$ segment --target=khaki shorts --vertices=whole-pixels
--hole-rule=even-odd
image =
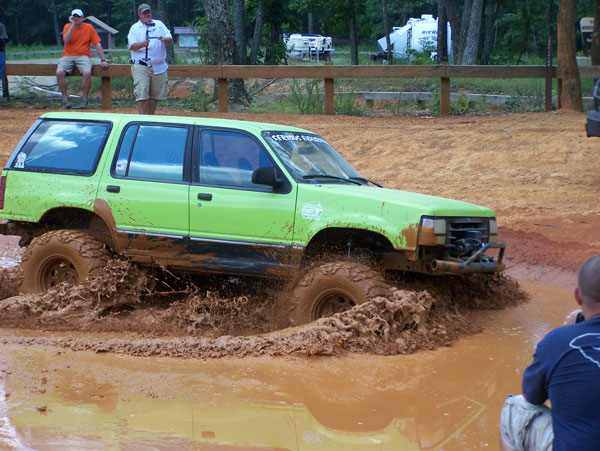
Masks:
[[[502,409],[500,419],[500,432],[502,441],[511,448],[516,451],[526,451],[530,450],[541,451],[551,451],[553,448],[553,441],[554,437],[551,414],[551,409],[546,406],[538,406],[530,403],[525,399],[523,395],[511,396],[509,395]]]
[[[82,75],[85,70],[91,72],[92,68],[92,63],[90,57],[86,56],[63,56],[58,63],[58,69],[61,69],[70,75],[74,67],[78,67],[77,68]]]
[[[160,100],[164,100],[167,98],[169,90],[168,85],[168,76],[166,71],[163,73],[155,75],[152,68],[138,64],[132,64],[131,68],[134,87],[134,94],[137,101],[142,101],[150,99]]]

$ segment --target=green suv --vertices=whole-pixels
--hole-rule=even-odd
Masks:
[[[386,293],[385,272],[394,270],[434,274],[492,273],[502,271],[504,246],[496,242],[497,226],[494,210],[459,201],[384,188],[362,176],[322,138],[303,129],[280,125],[204,118],[90,113],[52,113],[41,116],[26,134],[6,164],[0,179],[0,233],[21,236],[20,244],[27,247],[23,255],[20,288],[25,293],[41,292],[60,282],[78,283],[91,269],[105,264],[110,255],[120,254],[142,264],[165,266],[178,271],[293,279],[294,283],[287,296],[290,321],[299,325]],[[496,248],[495,256],[485,255],[489,248]]]

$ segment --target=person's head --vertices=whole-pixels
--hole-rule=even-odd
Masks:
[[[143,23],[147,23],[152,21],[152,14],[150,5],[145,3],[143,3],[138,6],[138,16],[141,22]]]
[[[84,15],[81,9],[75,9],[71,11],[71,16],[73,19],[73,23],[77,24],[75,25],[79,25],[83,22],[84,16]]]
[[[586,319],[590,316],[595,316],[600,313],[600,254],[587,260],[580,268],[578,274],[578,282],[575,291],[575,296],[578,302],[581,306]]]

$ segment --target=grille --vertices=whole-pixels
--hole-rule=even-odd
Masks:
[[[446,230],[446,245],[452,246],[457,240],[476,239],[485,243],[489,242],[489,220],[486,218],[446,218],[447,229]]]

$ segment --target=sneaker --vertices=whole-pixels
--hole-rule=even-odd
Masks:
[[[82,99],[80,103],[78,108],[81,109],[86,109],[87,107],[88,100],[86,99]]]
[[[71,109],[73,105],[69,99],[63,99],[62,101],[62,105],[64,109]]]

